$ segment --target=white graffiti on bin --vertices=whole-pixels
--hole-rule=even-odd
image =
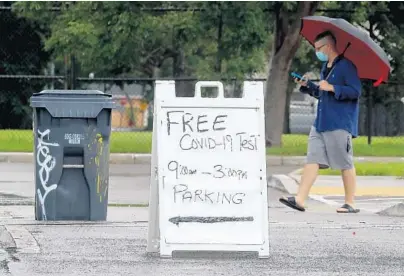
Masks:
[[[57,188],[57,184],[53,184],[49,186],[48,185],[50,174],[56,164],[56,159],[50,153],[49,147],[57,147],[60,145],[57,143],[52,143],[44,142],[44,139],[49,140],[50,129],[48,129],[42,132],[38,129],[38,134],[37,155],[36,157],[38,166],[40,167],[38,173],[41,184],[44,191],[43,195],[40,188],[37,189],[37,193],[42,210],[42,213],[44,220],[47,220],[45,204],[46,198],[49,193]]]

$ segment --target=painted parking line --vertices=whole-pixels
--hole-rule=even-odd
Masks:
[[[404,187],[400,186],[396,187],[376,186],[374,187],[357,187],[355,195],[358,196],[393,197],[404,197]],[[344,196],[344,187],[317,186],[318,187],[312,187],[310,193],[314,195],[331,196],[331,195]]]
[[[341,204],[338,201],[330,199],[328,199],[325,197],[321,195],[310,194],[309,197],[314,200],[321,202],[328,205],[334,206],[338,206]]]
[[[404,197],[379,197],[375,198],[367,198],[365,199],[359,198],[355,201],[360,202],[370,202],[381,201],[398,202],[402,202],[404,201]]]
[[[355,199],[355,207],[367,212],[376,213],[386,209],[399,203],[403,203],[404,197],[396,197],[398,196],[390,197],[375,197],[371,198],[367,196],[356,196]],[[340,206],[345,203],[344,196],[338,195],[330,195],[326,196],[318,195],[311,195],[310,197],[316,200],[332,206]]]

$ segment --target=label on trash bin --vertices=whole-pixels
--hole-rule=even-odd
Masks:
[[[217,98],[200,98],[200,87],[196,89],[196,96],[192,98],[176,98],[175,93],[175,84],[168,82],[157,82],[156,87],[156,103],[155,122],[157,128],[152,137],[157,140],[157,153],[154,148],[153,158],[157,158],[157,168],[159,195],[161,247],[168,246],[161,250],[197,250],[210,247],[214,250],[228,249],[234,246],[234,251],[254,249],[265,255],[269,251],[266,170],[265,126],[263,104],[263,82],[244,82],[244,98],[224,98],[221,83],[218,83],[219,93]],[[213,84],[207,82],[208,87]]]
[[[83,134],[73,133],[66,133],[64,136],[64,138],[66,141],[67,139],[69,144],[77,145],[81,143],[81,140],[84,140],[84,136]]]

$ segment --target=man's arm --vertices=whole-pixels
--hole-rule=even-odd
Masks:
[[[345,66],[344,67],[344,73],[345,85],[333,85],[333,92],[336,94],[334,95],[337,100],[345,100],[349,99],[354,100],[359,98],[361,94],[361,82],[359,77],[358,76],[357,70],[355,66],[350,62],[347,62]]]
[[[319,86],[310,81],[308,81],[307,84],[307,86],[301,86],[300,88],[300,92],[306,94],[307,94],[315,98],[318,98],[319,92]]]

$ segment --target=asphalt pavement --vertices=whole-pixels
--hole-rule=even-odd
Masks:
[[[270,259],[258,259],[255,254],[241,253],[216,253],[210,252],[176,253],[173,259],[162,259],[156,254],[146,253],[148,212],[147,207],[108,207],[108,222],[38,222],[34,220],[34,211],[32,205],[12,205],[25,196],[28,200],[33,198],[33,167],[28,164],[9,164],[1,163],[0,168],[1,181],[0,186],[4,200],[0,207],[0,275],[26,276],[53,275],[97,276],[102,275],[166,276],[199,275],[203,276],[230,275],[234,276],[257,275],[323,275],[327,276],[342,275],[404,275],[404,222],[402,218],[381,216],[368,212],[362,212],[358,214],[336,214],[334,207],[315,200],[309,200],[307,212],[301,213],[290,209],[279,203],[278,199],[284,193],[273,189],[268,189],[269,217]],[[135,167],[131,165],[112,165],[111,169],[110,190],[110,201],[132,203],[147,202],[149,179],[148,166]],[[281,173],[295,168],[279,168],[277,173]],[[14,200],[6,203],[5,198],[13,196]]]
[[[109,203],[113,205],[126,204],[131,204],[148,205],[150,178],[150,164],[110,164],[109,194]],[[26,163],[0,163],[0,204],[33,204],[35,187],[34,176],[34,165]],[[270,166],[268,169],[268,174],[282,174],[289,173],[299,168],[298,166]]]
[[[198,252],[175,254],[173,259],[162,259],[156,254],[146,253],[147,223],[147,208],[110,207],[108,222],[100,223],[46,223],[33,221],[31,205],[18,208],[11,206],[5,206],[0,209],[0,215],[7,231],[15,239],[3,238],[9,243],[7,248],[0,249],[0,271],[5,275],[23,276],[56,275],[111,275],[151,275],[155,276],[218,275],[323,275],[327,276],[342,275],[403,275],[404,267],[404,225],[402,219],[379,217],[373,214],[340,215],[328,206],[315,202],[310,202],[310,211],[306,213],[295,212],[277,203],[280,192],[269,190],[269,215],[270,259],[258,259],[255,254]]]

